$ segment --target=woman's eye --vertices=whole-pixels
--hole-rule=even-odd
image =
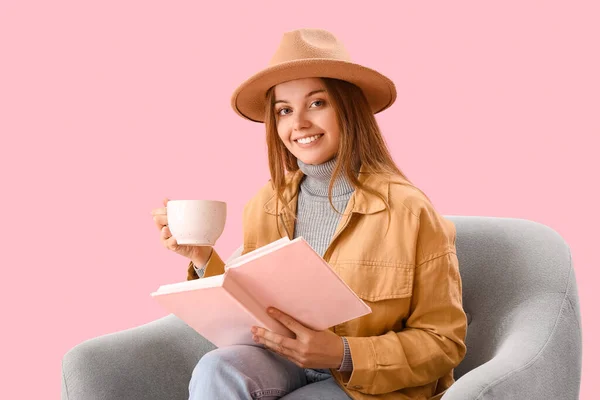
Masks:
[[[293,111],[289,108],[287,106],[276,111],[276,114],[280,116],[288,115],[288,114],[292,112]],[[325,102],[322,100],[314,100],[310,105],[310,107],[316,106],[314,107],[319,107],[323,106]]]

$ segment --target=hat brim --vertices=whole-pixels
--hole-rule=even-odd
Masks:
[[[394,84],[390,79],[378,72],[362,65],[344,61],[328,59],[316,59],[297,60],[281,63],[258,72],[240,85],[232,95],[231,104],[236,113],[244,118],[257,122],[264,122],[266,91],[277,84],[297,79],[315,77],[340,79],[355,84],[363,91],[373,113],[381,112],[391,106],[396,98],[396,89]]]

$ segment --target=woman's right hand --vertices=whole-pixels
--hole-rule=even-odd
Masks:
[[[212,251],[212,247],[204,246],[178,245],[176,239],[172,236],[168,226],[167,209],[167,202],[170,200],[166,197],[163,201],[164,207],[153,209],[151,212],[156,225],[160,232],[160,240],[164,247],[191,260],[198,267],[202,267],[208,260]]]

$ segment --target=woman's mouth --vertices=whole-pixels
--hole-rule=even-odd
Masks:
[[[305,147],[313,144],[320,139],[323,135],[324,134],[319,134],[311,136],[297,139],[296,138],[295,142]]]

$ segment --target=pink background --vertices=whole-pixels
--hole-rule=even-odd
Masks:
[[[2,291],[1,352],[4,366],[2,394],[6,398],[59,398],[62,354],[86,339],[140,325],[166,314],[148,295],[161,284],[185,279],[187,261],[161,247],[149,210],[161,206],[161,198],[210,198],[228,201],[228,223],[216,249],[227,257],[241,242],[240,217],[243,205],[268,178],[263,126],[237,117],[230,108],[230,94],[241,81],[267,64],[284,31],[302,27],[320,27],[331,30],[345,42],[354,60],[379,70],[397,82],[399,96],[395,105],[377,117],[400,169],[429,195],[440,212],[447,215],[476,215],[526,218],[551,226],[571,245],[583,313],[584,353],[581,399],[594,398],[594,364],[600,355],[596,344],[600,326],[592,315],[599,298],[597,285],[598,213],[598,152],[600,93],[597,2],[520,1],[486,2],[369,2],[350,6],[349,1],[298,2],[195,2],[115,1],[91,2],[69,1],[1,1],[0,6],[0,114],[2,190]]]

